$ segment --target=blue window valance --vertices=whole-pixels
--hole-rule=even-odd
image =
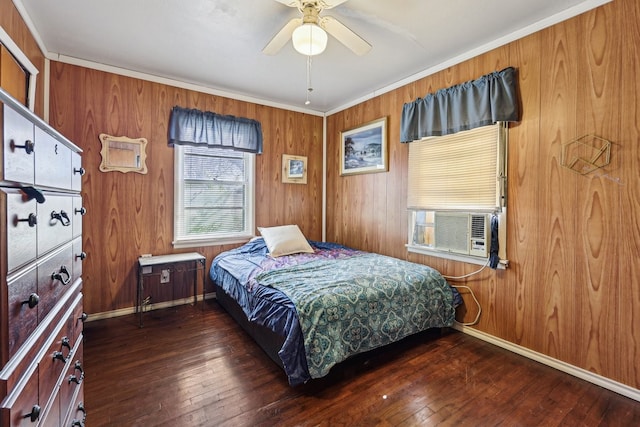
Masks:
[[[195,109],[187,109],[176,106],[171,110],[168,133],[168,145],[192,145],[234,149],[234,150],[262,154],[263,139],[261,125],[258,121],[246,118],[241,118],[229,115],[221,115],[211,112],[205,112]]]
[[[441,136],[492,124],[501,121],[519,121],[516,69],[510,67],[501,71],[497,71],[483,76],[478,79],[437,91],[413,102],[404,104],[401,120],[401,130],[400,141],[406,143],[430,136]]]

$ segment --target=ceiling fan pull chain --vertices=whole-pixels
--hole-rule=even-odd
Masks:
[[[311,56],[307,56],[307,93],[306,98],[305,105],[309,105],[311,101],[309,100],[310,95],[313,90],[311,80]]]

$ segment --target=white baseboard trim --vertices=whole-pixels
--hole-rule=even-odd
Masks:
[[[128,315],[137,313],[135,306],[121,309],[104,312],[89,314],[87,321],[88,322],[112,318]],[[190,304],[193,302],[193,297],[189,297],[181,299],[152,304],[150,304],[145,306],[145,312],[159,309],[168,308],[181,305]],[[205,294],[204,299],[210,299],[215,298],[215,292]],[[198,294],[197,301],[203,301],[203,296]]]
[[[88,314],[86,322],[90,322],[105,319],[118,317],[133,314],[135,313],[135,307],[130,307],[128,308],[115,310],[104,312],[94,313]]]
[[[495,345],[566,373],[622,395],[634,400],[640,401],[640,390],[597,374],[543,354],[491,335],[470,327],[454,324],[453,328],[459,331]]]

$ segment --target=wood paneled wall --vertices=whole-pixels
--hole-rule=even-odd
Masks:
[[[640,4],[637,0],[617,0],[609,4],[328,117],[327,239],[359,248],[428,264],[448,275],[459,275],[477,270],[478,266],[408,253],[405,248],[407,237],[406,184],[407,146],[399,143],[399,128],[402,105],[424,95],[509,66],[517,67],[523,119],[509,129],[507,252],[511,267],[502,271],[486,270],[464,282],[473,289],[483,308],[478,330],[640,389],[640,261]],[[339,177],[339,132],[383,116],[389,117],[390,169],[385,173]],[[577,174],[561,166],[561,145],[585,134],[594,134],[612,141],[611,165],[587,175]],[[471,321],[475,315],[475,306],[469,298],[465,321]]]
[[[39,71],[36,84],[36,98],[34,106],[34,113],[42,118],[44,113],[44,64],[45,58],[42,52],[39,48],[33,36],[15,7],[12,0],[0,0],[0,25],[13,41],[19,47],[32,63]],[[6,82],[7,86],[19,86],[23,82]]]
[[[66,64],[51,62],[51,124],[83,149],[83,165],[87,171],[83,179],[83,203],[87,210],[84,222],[84,250],[88,255],[83,265],[85,309],[89,314],[132,307],[136,293],[136,260],[143,253],[162,254],[199,251],[207,257],[207,269],[215,255],[231,246],[203,247],[175,250],[172,246],[173,230],[174,149],[167,146],[167,126],[171,109],[174,105],[255,119],[262,123],[265,151],[256,157],[256,226],[268,226],[296,223],[310,239],[320,240],[322,236],[322,117],[314,116],[220,97]],[[147,174],[112,172],[100,172],[100,133],[134,138],[147,137]],[[281,183],[282,154],[306,156],[308,160],[308,181],[306,185]]]

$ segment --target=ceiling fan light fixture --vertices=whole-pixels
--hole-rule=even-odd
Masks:
[[[323,52],[326,48],[328,36],[326,32],[319,26],[313,23],[304,23],[295,29],[292,35],[292,40],[294,48],[300,53],[304,55],[311,56],[317,55]]]

